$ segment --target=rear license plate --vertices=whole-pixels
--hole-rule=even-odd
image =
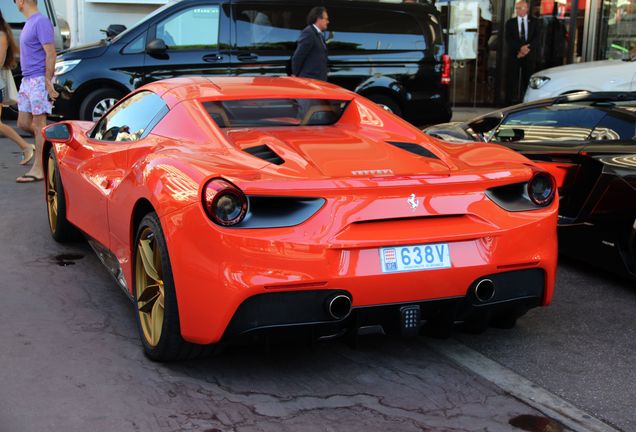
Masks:
[[[451,266],[449,247],[447,243],[439,243],[437,244],[430,244],[394,247],[380,248],[380,253],[382,272],[386,273],[450,268]]]

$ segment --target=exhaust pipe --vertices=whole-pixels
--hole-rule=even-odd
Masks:
[[[481,279],[476,285],[474,289],[474,294],[477,300],[482,303],[489,301],[494,297],[496,289],[493,281],[489,279]]]
[[[351,312],[352,308],[351,300],[348,296],[341,294],[334,294],[336,295],[329,296],[326,300],[325,305],[327,312],[333,319],[337,320],[341,320],[347,318]]]

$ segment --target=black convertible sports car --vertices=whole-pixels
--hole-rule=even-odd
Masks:
[[[451,142],[483,141],[499,143],[517,151],[538,162],[553,174],[557,180],[560,195],[559,224],[560,251],[608,269],[636,278],[636,92],[587,93],[583,92],[514,106],[478,117],[468,122],[440,124],[424,129],[429,135]]]

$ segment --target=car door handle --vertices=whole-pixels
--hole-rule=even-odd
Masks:
[[[206,55],[202,57],[202,59],[204,62],[213,63],[221,61],[224,58],[220,55],[212,54],[208,55]]]
[[[238,54],[237,57],[238,60],[243,62],[250,61],[254,61],[258,59],[258,55],[251,53],[241,53],[243,54]]]

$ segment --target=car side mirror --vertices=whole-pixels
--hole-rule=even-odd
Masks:
[[[100,30],[105,33],[107,39],[110,39],[116,36],[126,30],[126,26],[125,25],[117,24],[112,24],[108,26],[106,30]]]
[[[71,125],[68,123],[60,122],[62,123],[56,123],[43,128],[42,134],[46,141],[54,143],[58,143],[65,144],[74,149],[77,148],[77,143],[73,139],[73,133]]]
[[[523,140],[525,136],[525,132],[523,129],[513,128],[507,128],[501,129],[496,133],[496,138],[501,142],[512,142],[519,141]]]
[[[146,44],[145,50],[148,55],[158,58],[163,59],[168,59],[167,50],[168,48],[163,39],[158,39],[154,39],[150,41]]]

